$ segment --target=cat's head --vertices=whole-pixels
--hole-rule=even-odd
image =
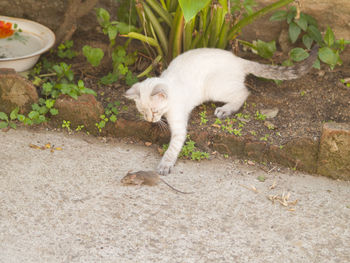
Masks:
[[[130,89],[126,91],[125,96],[126,97],[135,101],[137,109],[143,116],[146,121],[152,122],[156,122],[160,121],[162,116],[168,111],[168,98],[166,90],[168,86],[158,78],[149,78],[141,82],[134,84]]]

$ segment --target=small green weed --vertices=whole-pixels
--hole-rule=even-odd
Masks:
[[[71,49],[71,47],[72,49],[74,44],[73,40],[69,40],[62,43],[58,46],[57,53],[58,57],[63,58],[65,58],[72,59],[72,58],[77,56],[77,52]]]
[[[82,125],[78,125],[76,129],[74,130],[76,131],[80,131],[86,126]]]
[[[15,129],[17,128],[15,121],[17,120],[19,115],[18,114],[19,109],[18,107],[11,111],[10,116],[9,116],[5,113],[4,112],[0,112],[0,129],[7,128],[9,127]]]
[[[266,115],[263,114],[258,111],[256,111],[256,119],[259,120],[264,121],[266,119]]]
[[[189,134],[185,143],[179,155],[179,158],[185,158],[199,161],[203,159],[208,159],[209,157],[209,153],[196,150],[195,142],[192,140],[191,140]],[[164,144],[162,147],[163,154],[168,148],[170,144]]]
[[[265,134],[265,136],[260,138],[261,141],[268,141],[269,135],[270,134]]]
[[[350,88],[350,80],[348,79],[340,79],[340,82],[346,86],[348,88]]]
[[[207,114],[206,116],[206,111],[203,111],[199,113],[200,117],[201,117],[200,121],[200,125],[205,125],[208,121]]]
[[[69,121],[63,120],[62,127],[62,128],[67,129],[67,130],[70,134],[71,130],[71,126],[70,128],[71,122]]]

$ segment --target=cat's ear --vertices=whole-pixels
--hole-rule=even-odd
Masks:
[[[167,99],[166,86],[165,84],[157,84],[153,89],[151,95],[152,97],[160,99]]]
[[[124,95],[126,98],[135,100],[140,98],[140,85],[141,84],[138,83],[134,84],[131,88],[126,91]]]

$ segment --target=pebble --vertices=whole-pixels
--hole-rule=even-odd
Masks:
[[[261,114],[264,114],[265,115],[267,119],[272,119],[276,117],[279,111],[279,109],[277,108],[274,108],[270,109],[265,109],[261,110]]]

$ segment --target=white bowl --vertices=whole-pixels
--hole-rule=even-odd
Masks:
[[[0,39],[0,55],[5,56],[5,58],[0,58],[0,68],[13,68],[15,71],[20,72],[28,70],[34,66],[41,54],[49,50],[55,44],[55,34],[48,28],[36,22],[24,19],[0,16],[0,21],[9,22],[13,24],[17,24],[17,28],[22,30],[22,33],[19,33],[20,39],[13,39],[14,34],[10,37],[4,39]],[[12,38],[12,41],[7,39]]]

